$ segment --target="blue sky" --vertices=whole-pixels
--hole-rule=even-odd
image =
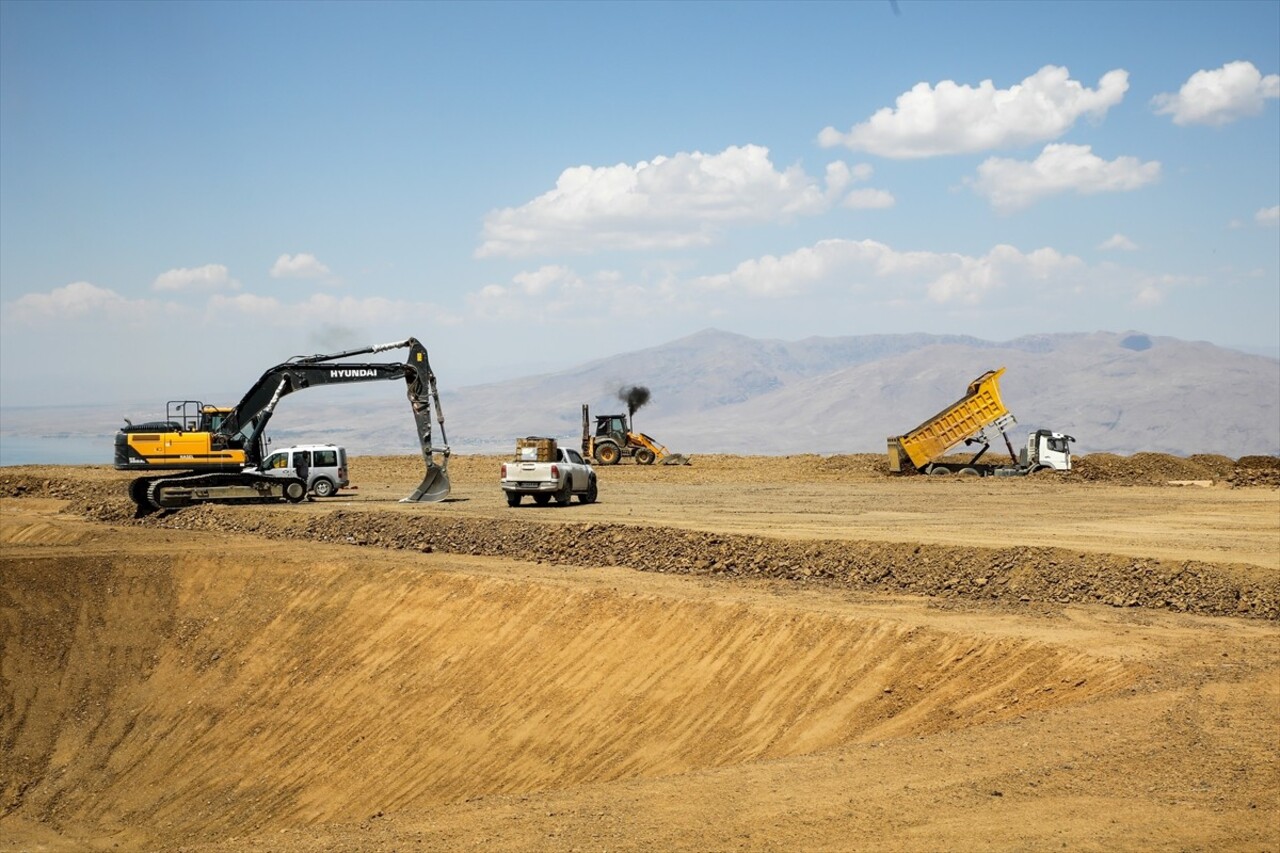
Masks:
[[[662,343],[707,327],[776,338],[906,332],[963,333],[1000,341],[1035,333],[1129,329],[1270,351],[1280,345],[1280,2],[860,3],[5,3],[0,14],[0,406],[195,398],[231,402],[266,368],[290,356],[418,337],[426,343],[443,388],[517,376]]]

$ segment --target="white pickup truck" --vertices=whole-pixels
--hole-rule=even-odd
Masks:
[[[545,506],[553,500],[560,505],[568,505],[575,494],[583,504],[595,502],[598,494],[596,473],[576,450],[557,447],[554,451],[554,461],[539,462],[518,459],[504,462],[501,467],[501,484],[509,506],[517,507],[525,495],[531,495],[535,504]]]

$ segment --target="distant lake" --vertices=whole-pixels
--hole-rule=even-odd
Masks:
[[[27,465],[112,465],[114,450],[113,438],[109,436],[70,435],[65,437],[0,435],[0,466]]]

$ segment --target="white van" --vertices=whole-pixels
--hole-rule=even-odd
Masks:
[[[300,477],[300,469],[307,469],[308,491],[318,497],[328,497],[349,485],[346,452],[344,447],[328,444],[324,445],[300,445],[272,452],[263,461],[259,471],[269,476]]]

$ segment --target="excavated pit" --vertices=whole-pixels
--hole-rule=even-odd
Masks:
[[[343,821],[497,794],[516,794],[795,756],[852,744],[963,729],[1098,696],[1134,682],[1136,675],[1120,663],[1028,640],[962,634],[790,605],[764,606],[664,593],[613,592],[607,587],[444,569],[448,558],[407,555],[395,562],[370,563],[336,548],[294,558],[286,548],[263,544],[226,556],[183,549],[87,554],[75,547],[75,530],[41,523],[8,529],[4,540],[48,547],[5,548],[1,597],[0,814],[57,831],[60,838],[105,845],[200,839]]]

